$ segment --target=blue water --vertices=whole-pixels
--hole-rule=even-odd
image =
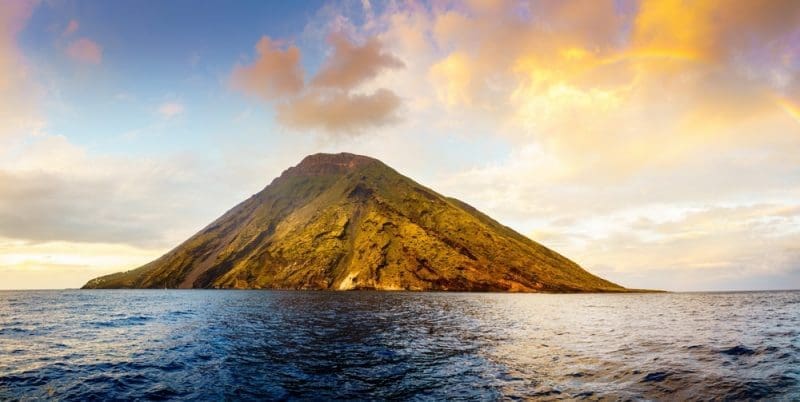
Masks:
[[[469,399],[532,398],[555,399],[800,399],[800,292],[602,295],[480,294],[425,293],[131,290],[123,291],[0,291],[0,399],[104,400],[109,399],[364,399],[387,398],[414,399]]]

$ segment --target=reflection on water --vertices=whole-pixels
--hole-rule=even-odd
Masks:
[[[787,398],[800,395],[800,292],[778,292],[707,294],[576,295],[474,294],[428,293],[131,290],[125,291],[74,291],[0,292],[0,399],[47,398],[80,400],[136,397],[169,399],[386,398],[442,399],[447,398],[494,399],[508,397],[558,399],[588,398],[663,399]]]

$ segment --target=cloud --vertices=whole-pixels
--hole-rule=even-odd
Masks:
[[[110,243],[83,243],[60,241],[37,243],[0,237],[0,275],[4,280],[0,285],[0,289],[27,289],[76,288],[82,286],[88,279],[105,274],[127,270],[144,264],[164,253],[163,249],[142,248]]]
[[[778,12],[764,11],[759,2],[738,2],[733,8],[719,2],[700,2],[698,7],[686,8],[680,2],[654,1],[632,7],[609,1],[568,1],[564,2],[468,4],[430,9],[422,13],[428,23],[415,26],[435,39],[436,45],[425,50],[436,55],[426,74],[437,99],[449,114],[483,114],[496,120],[507,138],[518,145],[536,143],[575,174],[625,175],[663,159],[678,163],[682,158],[691,157],[698,146],[718,141],[725,148],[735,147],[747,135],[736,129],[743,123],[782,108],[792,115],[791,102],[775,101],[774,95],[787,92],[793,77],[798,75],[790,44],[797,34],[798,8],[796,2],[777,2]],[[398,13],[420,11],[403,9],[389,19],[394,25]],[[409,30],[389,25],[389,30]]]
[[[40,129],[41,125],[41,119],[35,107],[35,99],[40,89],[30,79],[30,69],[17,45],[17,34],[23,29],[31,15],[36,3],[32,1],[14,1],[12,2],[0,2],[0,157],[11,148],[9,141]]]
[[[223,183],[236,182],[235,178],[219,178],[221,167],[206,159],[181,155],[130,158],[91,155],[84,148],[74,145],[62,136],[43,134],[26,141],[16,149],[12,157],[0,161],[0,237],[36,242],[61,241],[96,243],[118,243],[141,247],[157,248],[171,246],[199,229],[204,220],[209,221],[222,211],[219,206],[197,201],[209,198],[223,187],[209,186],[207,180]],[[232,204],[247,193],[225,195],[229,188],[216,195],[217,199]]]
[[[80,285],[94,276],[134,268],[153,259],[193,234],[233,205],[263,187],[267,178],[272,177],[311,151],[306,146],[271,158],[263,158],[263,147],[246,147],[231,154],[199,155],[188,153],[131,156],[98,154],[72,142],[66,137],[41,131],[15,138],[10,148],[0,148],[0,240],[0,288],[60,288]],[[253,152],[252,157],[241,158],[245,152]]]
[[[313,91],[277,106],[277,120],[288,127],[299,129],[323,129],[329,132],[338,133],[356,133],[365,128],[382,126],[391,123],[397,119],[396,112],[401,103],[400,98],[392,92],[386,89],[380,89],[369,95],[350,94],[342,91],[322,92]]]
[[[616,229],[601,236],[588,239],[588,248],[575,258],[591,259],[595,267],[612,267],[608,274],[616,276],[639,275],[638,282],[649,287],[668,286],[672,289],[694,290],[715,289],[752,289],[756,278],[783,277],[783,282],[772,287],[793,288],[800,285],[800,277],[788,275],[800,265],[800,255],[796,246],[800,240],[800,222],[797,210],[798,205],[756,204],[737,206],[714,205],[679,212],[675,218],[655,222],[645,216],[618,219]],[[659,272],[656,277],[648,279],[647,272]]]
[[[62,36],[68,36],[73,34],[78,31],[80,25],[78,21],[74,19],[70,20],[67,26],[64,30],[62,34]]]
[[[102,62],[103,52],[102,47],[90,39],[86,38],[80,38],[70,43],[66,50],[69,57],[76,61],[87,64],[93,64],[97,65]]]
[[[110,178],[68,178],[54,174],[31,172],[0,172],[0,186],[5,189],[0,196],[0,236],[37,241],[48,241],[64,239],[80,242],[91,242],[95,241],[144,243],[153,241],[158,242],[160,235],[156,225],[148,227],[130,216],[131,212],[119,207],[127,201],[125,196],[120,197],[118,185]]]
[[[182,114],[185,112],[185,108],[182,103],[174,102],[165,102],[158,107],[158,112],[162,117],[166,119],[170,119]]]
[[[328,57],[315,77],[311,81],[311,85],[349,90],[377,76],[382,70],[401,68],[406,65],[396,57],[384,50],[377,38],[371,37],[361,46],[352,43],[343,33],[334,33],[329,36],[328,41],[333,47],[333,53]]]
[[[710,60],[723,61],[741,51],[750,51],[754,47],[766,47],[769,52],[771,47],[781,44],[769,42],[797,29],[797,25],[800,21],[800,8],[793,0],[779,0],[766,3],[758,0],[739,1],[733,4],[723,0],[706,0],[698,2],[695,7],[687,8],[678,0],[659,0],[642,3],[636,17],[634,31],[634,46],[641,48],[658,49],[673,52],[681,52]]]
[[[17,36],[25,27],[38,2],[31,1],[0,2],[0,275],[2,288],[60,288],[80,285],[92,277],[115,271],[134,268],[158,256],[264,185],[264,171],[278,173],[290,163],[279,156],[274,167],[262,158],[241,159],[233,156],[225,163],[211,157],[180,154],[142,156],[102,155],[77,145],[63,136],[50,134],[40,104],[49,88],[36,82],[38,69],[30,64],[17,44]],[[236,169],[226,169],[227,164],[236,162]],[[293,160],[300,156],[288,153]]]
[[[300,50],[294,46],[282,47],[281,42],[273,40],[267,36],[263,36],[256,45],[257,58],[251,65],[237,66],[232,73],[232,81],[234,88],[248,94],[260,97],[265,100],[273,100],[298,94],[304,88],[304,75],[300,63]]]
[[[326,59],[318,72],[307,86],[303,80],[304,73],[299,64],[300,51],[296,46],[281,51],[271,39],[263,37],[256,47],[260,57],[252,66],[234,68],[232,79],[235,87],[243,92],[257,95],[265,100],[275,102],[278,122],[291,129],[306,130],[320,130],[332,134],[363,134],[363,129],[384,126],[399,120],[397,114],[402,101],[394,92],[385,88],[379,88],[368,94],[354,92],[355,88],[372,80],[385,70],[402,68],[405,64],[390,53],[385,51],[377,38],[370,37],[361,45],[357,45],[341,32],[336,32],[328,36],[328,41],[334,49]]]
[[[394,2],[351,7],[327,4],[321,21],[312,20],[295,45],[267,37],[259,39],[253,60],[232,68],[231,87],[275,108],[277,122],[294,130],[321,131],[338,137],[338,141],[317,143],[294,135],[270,139],[293,151],[269,168],[276,173],[308,150],[351,151],[375,155],[443,193],[463,199],[501,221],[559,251],[597,273],[628,286],[679,290],[800,286],[800,215],[800,169],[796,160],[800,150],[800,5],[795,1],[703,0],[686,7],[683,1],[571,0],[518,2],[484,1],[434,3]],[[39,92],[15,39],[31,12],[27,2],[0,2],[0,137],[22,132],[27,140],[0,147],[0,232],[17,251],[0,250],[0,256],[58,252],[33,248],[66,240],[76,251],[54,263],[36,259],[14,260],[27,267],[93,266],[91,262],[69,262],[108,240],[146,251],[173,246],[241,198],[245,187],[261,187],[265,168],[247,164],[264,159],[257,146],[231,153],[227,173],[209,161],[178,156],[138,159],[100,157],[42,130],[34,104]],[[317,69],[303,70],[303,61],[321,61]]]
[[[439,171],[428,182],[439,191],[461,198],[520,231],[529,234],[593,269],[629,286],[658,287],[659,281],[674,289],[745,287],[749,283],[769,287],[778,282],[799,283],[797,254],[789,251],[800,235],[797,216],[780,221],[781,229],[772,232],[758,221],[779,222],[769,208],[750,208],[767,204],[795,209],[800,192],[800,173],[795,159],[800,150],[800,91],[800,47],[800,4],[782,0],[767,6],[761,1],[700,1],[687,8],[682,1],[589,1],[547,2],[459,2],[433,5],[396,3],[374,16],[382,43],[408,67],[377,78],[372,85],[393,89],[405,102],[404,123],[390,132],[397,136],[421,130],[435,147],[437,138],[452,138],[453,153],[470,152],[459,168],[429,165]],[[633,222],[641,218],[664,224],[657,233],[635,228]],[[691,219],[694,211],[717,210],[701,226]],[[500,156],[491,148],[472,144],[504,144]],[[680,237],[692,231],[698,236],[690,241]],[[692,285],[692,271],[700,275]],[[770,235],[768,243],[756,240]]]
[[[263,146],[250,146],[215,155],[193,155],[189,153],[142,156],[107,155],[95,153],[73,143],[63,136],[40,133],[19,142],[0,162],[0,278],[0,288],[58,288],[79,286],[91,278],[108,273],[135,268],[157,257],[198,231],[234,205],[260,189],[273,177],[311,151],[310,145],[299,145],[289,137],[282,149],[292,150],[263,159]]]
[[[472,95],[475,91],[471,87],[475,79],[469,66],[469,56],[461,52],[455,52],[430,67],[429,77],[435,86],[439,100],[449,106],[464,105],[472,105],[473,101]]]

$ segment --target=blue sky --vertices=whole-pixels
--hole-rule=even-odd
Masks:
[[[0,77],[0,140],[0,288],[74,287],[97,275],[138,266],[162,254],[310,153],[348,151],[374,156],[437,191],[460,198],[528,236],[572,258],[591,271],[627,286],[679,290],[800,288],[800,86],[800,8],[795,1],[777,1],[767,10],[754,1],[703,0],[688,8],[678,0],[632,1],[507,1],[425,2],[315,1],[311,2],[129,1],[24,1],[0,3]]]
[[[45,99],[51,129],[69,136],[71,140],[101,152],[170,152],[189,149],[197,151],[218,145],[211,131],[225,131],[232,119],[246,107],[247,100],[223,90],[232,66],[252,52],[253,41],[261,35],[291,37],[313,14],[320,4],[313,2],[252,2],[244,7],[221,7],[218,2],[121,2],[112,3],[96,2],[62,2],[45,3],[35,9],[26,28],[19,37],[19,43],[51,91]],[[62,36],[70,21],[79,21],[78,35],[102,39],[103,63],[90,69],[75,64],[57,49],[70,39]],[[170,101],[179,102],[196,118],[183,118],[170,124],[157,124],[158,115],[152,105]],[[146,131],[146,135],[159,137],[157,141],[131,141],[124,134]],[[115,118],[87,118],[87,116],[111,116]]]

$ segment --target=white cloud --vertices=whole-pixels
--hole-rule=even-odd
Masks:
[[[21,289],[76,288],[82,286],[88,279],[105,274],[127,270],[142,265],[164,253],[165,249],[141,248],[121,244],[105,243],[87,243],[60,241],[34,242],[0,238],[0,274],[4,279],[0,285],[0,289]]]
[[[171,119],[180,115],[185,112],[185,107],[182,103],[176,102],[166,102],[161,104],[158,108],[158,112],[163,118],[167,119]]]

